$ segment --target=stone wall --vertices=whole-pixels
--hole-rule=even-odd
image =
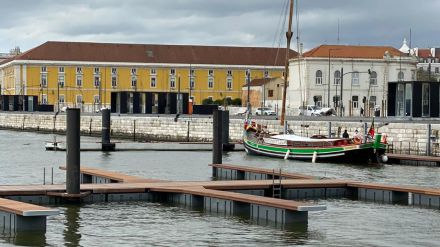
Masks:
[[[211,141],[212,137],[212,118],[181,117],[175,122],[173,117],[155,116],[121,116],[111,115],[111,133],[113,137],[117,137],[147,141]],[[389,143],[393,144],[394,149],[403,153],[422,154],[426,151],[427,141],[427,124],[411,123],[390,123],[386,126],[380,127],[379,131],[387,134]],[[66,114],[59,114],[54,121],[54,115],[48,114],[31,114],[9,113],[0,113],[0,128],[32,131],[55,132],[61,133],[65,132],[66,120]],[[314,134],[328,135],[328,121],[296,121],[288,121],[289,128],[293,130],[295,134],[306,136],[310,136]],[[83,115],[81,118],[81,132],[86,135],[100,135],[101,127],[101,115]],[[336,136],[346,129],[351,137],[357,128],[360,133],[364,133],[363,127],[363,123],[359,122],[332,122],[332,132]],[[242,136],[243,123],[243,119],[230,119],[230,137],[232,141],[240,141]],[[435,153],[440,152],[438,145],[438,141],[440,124],[432,124],[432,151]],[[276,120],[259,120],[259,123],[266,125],[270,132],[281,132],[283,129]],[[380,126],[381,122],[376,122],[375,127]]]

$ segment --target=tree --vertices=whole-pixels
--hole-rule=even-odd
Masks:
[[[236,98],[231,101],[231,105],[238,106],[242,106],[242,99],[240,98]]]
[[[208,105],[213,104],[213,102],[212,98],[205,98],[207,99],[203,99],[202,102],[203,105]]]

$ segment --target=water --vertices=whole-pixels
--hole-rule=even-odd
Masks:
[[[328,205],[328,210],[309,213],[309,224],[299,226],[294,229],[282,229],[258,225],[237,217],[228,217],[193,211],[177,206],[146,202],[100,203],[77,206],[56,206],[62,214],[48,218],[46,234],[13,235],[0,232],[0,245],[95,246],[288,246],[296,245],[311,246],[438,246],[440,239],[440,210],[427,209],[345,200],[322,200],[317,203]],[[81,154],[82,165],[122,172],[132,175],[169,180],[210,180],[211,170],[208,166],[212,158],[210,152],[140,152],[118,152],[106,154],[99,152],[85,152]],[[374,182],[435,187],[440,187],[440,169],[435,167],[420,167],[389,165],[379,168],[319,163],[313,164],[305,162],[289,161],[251,156],[239,152],[224,155],[224,163],[246,165],[269,168],[274,168],[313,175],[319,177],[340,178]],[[46,168],[46,183],[51,181],[50,171],[54,166],[54,183],[61,183],[65,182],[65,173],[56,168],[65,162],[65,152],[45,152],[43,141],[52,139],[51,135],[5,131],[0,131],[0,184],[43,184],[43,168]],[[99,139],[82,137],[82,142],[95,142]]]

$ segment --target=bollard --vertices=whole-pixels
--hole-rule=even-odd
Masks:
[[[46,173],[46,169],[44,166],[43,170],[43,174],[44,172],[43,177],[43,185],[45,185],[45,177]]]
[[[213,112],[213,164],[222,164],[222,114],[223,116],[222,111],[215,109]]]
[[[331,133],[332,135],[331,128],[332,130],[332,126],[331,122],[328,122],[328,138],[332,138],[332,136]]]
[[[187,142],[191,141],[190,140],[190,121],[188,121],[187,124]]]
[[[427,142],[427,146],[426,155],[429,156],[431,155],[431,133],[432,131],[431,124],[427,124],[427,130],[428,128],[427,133],[428,131],[427,135],[428,134],[427,138],[428,138]]]
[[[229,141],[229,122],[230,124],[229,117],[229,111],[222,111],[222,143],[223,151],[230,151],[234,150],[235,146],[235,144],[230,144]]]
[[[102,139],[102,151],[114,151],[115,149],[115,144],[110,142],[110,137],[111,121],[110,109],[102,109],[102,127],[101,131]]]
[[[54,179],[53,181],[54,175],[53,177],[54,173],[54,169],[52,166],[51,171],[51,183],[53,186],[54,183]]]
[[[80,108],[67,108],[67,120],[66,141],[67,145],[66,160],[67,165],[66,172],[66,190],[67,194],[80,194]]]

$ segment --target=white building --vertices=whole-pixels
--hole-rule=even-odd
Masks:
[[[372,115],[379,110],[381,115],[386,113],[388,81],[409,81],[416,80],[416,68],[417,58],[409,56],[392,47],[380,46],[356,46],[334,45],[322,45],[303,54],[301,58],[290,59],[288,97],[288,107],[297,109],[301,105],[316,105],[324,107],[334,107],[338,113],[344,116],[359,116],[363,110],[364,115]]]

